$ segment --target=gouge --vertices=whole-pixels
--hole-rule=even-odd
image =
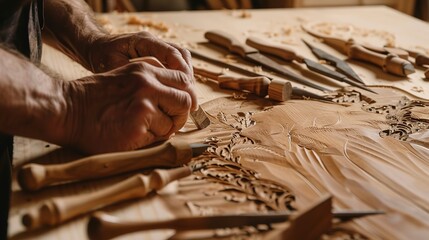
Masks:
[[[345,54],[350,58],[367,62],[378,66],[382,68],[386,72],[401,76],[406,76],[410,74],[415,72],[413,65],[409,62],[393,54],[386,55],[372,51],[355,42],[353,39],[344,39],[336,38],[329,36],[325,36],[312,30],[310,26],[302,25],[302,28],[308,33],[316,37],[320,38],[326,43],[332,46],[338,50]]]
[[[97,191],[73,196],[61,197],[57,197],[47,200],[35,211],[31,211],[22,216],[22,223],[29,229],[34,229],[46,226],[55,226],[67,220],[94,210],[124,201],[137,198],[142,198],[153,191],[160,190],[168,184],[174,181],[190,175],[194,171],[199,168],[192,169],[187,166],[166,170],[157,169],[148,175],[138,174],[113,185]]]
[[[294,60],[300,63],[304,63],[309,69],[313,71],[329,77],[336,80],[340,81],[365,90],[373,93],[377,93],[363,85],[355,82],[344,75],[327,68],[321,64],[315,62],[298,54],[292,49],[285,46],[277,45],[263,40],[255,37],[249,37],[246,41],[247,44],[259,50],[260,52],[270,54],[281,58],[288,61],[292,61]]]
[[[227,33],[220,31],[210,31],[205,33],[205,38],[211,42],[218,45],[228,49],[232,53],[237,54],[245,59],[246,59],[261,65],[284,76],[289,80],[323,91],[329,91],[329,90],[312,82],[312,81],[308,79],[291,72],[281,65],[267,57],[261,54],[260,54],[258,50],[241,43],[232,36]]]
[[[203,109],[199,106],[198,105],[198,109],[195,111],[190,112],[190,115],[192,120],[197,127],[199,129],[203,129],[210,125],[210,120],[207,116]],[[131,62],[145,62],[160,68],[165,68],[165,67],[157,58],[149,56],[145,57],[141,57],[128,60]]]
[[[283,212],[254,213],[242,214],[229,214],[210,216],[184,217],[168,220],[147,222],[149,221],[123,221],[113,216],[100,212],[96,212],[91,217],[88,224],[87,232],[90,239],[110,239],[121,235],[139,231],[162,229],[171,229],[179,231],[197,230],[251,226],[255,226],[263,224],[269,224],[285,222],[294,218],[299,219],[299,213]],[[366,211],[364,212],[332,212],[332,217],[339,219],[350,219],[385,213],[381,211]],[[319,221],[329,220],[329,216],[324,220],[320,215],[312,216],[304,216],[304,218],[311,217],[313,221],[319,219]],[[306,221],[295,221],[305,225],[309,219],[303,219]],[[299,227],[306,229],[312,227],[308,225]],[[301,239],[300,236],[293,236],[299,238],[287,238],[290,239]]]
[[[190,159],[203,153],[209,145],[205,144],[189,144],[176,140],[164,143],[158,146],[146,149],[124,152],[110,153],[91,156],[67,163],[61,164],[44,165],[31,163],[23,166],[18,173],[18,182],[22,189],[30,191],[36,191],[46,186],[62,182],[77,181],[104,177],[135,170],[157,167],[176,167],[187,163]]]
[[[235,77],[227,75],[220,73],[213,72],[206,69],[199,68],[194,66],[194,74],[195,74],[211,79],[215,80],[220,88],[251,92],[261,97],[264,97],[268,95],[270,99],[278,101],[284,101],[290,99],[292,94],[292,86],[290,82],[286,81],[278,80],[274,80],[270,81],[267,77],[262,76],[246,77]]]

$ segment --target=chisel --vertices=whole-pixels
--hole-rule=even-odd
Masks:
[[[236,66],[216,59],[204,54],[195,51],[191,49],[189,49],[193,57],[209,62],[216,65],[220,67],[226,68],[232,71],[234,71],[247,76],[259,77],[263,77],[269,79],[273,82],[274,81],[278,83],[273,84],[272,82],[270,86],[277,85],[279,86],[274,88],[276,88],[279,96],[274,96],[275,99],[285,99],[284,96],[288,96],[280,91],[283,80],[278,79],[274,79],[269,76],[258,73],[253,72],[241,67]],[[292,85],[292,99],[308,98],[315,99],[323,100],[327,100],[324,95],[315,94],[315,93],[296,87]],[[276,93],[273,90],[272,93]]]
[[[210,216],[206,216],[186,217],[160,221],[123,221],[113,216],[100,212],[96,212],[90,219],[88,226],[88,234],[90,239],[110,239],[121,235],[139,231],[162,229],[172,229],[178,231],[200,230],[207,229],[228,228],[248,226],[255,226],[263,224],[269,224],[285,222],[297,215],[296,213],[286,212],[253,213],[243,214],[229,214]],[[345,220],[374,215],[384,214],[384,211],[358,211],[354,212],[342,211],[337,212],[333,211],[331,216],[340,220]],[[305,229],[312,226],[300,226]],[[313,216],[314,219],[321,216]],[[295,240],[300,238],[291,238]]]
[[[29,191],[35,191],[47,186],[63,182],[78,181],[99,178],[118,174],[135,170],[157,167],[176,167],[187,163],[190,159],[203,153],[209,145],[205,144],[189,144],[177,140],[166,142],[158,146],[146,149],[124,152],[120,152],[94,155],[67,163],[59,164],[44,165],[32,163],[24,165],[18,172],[18,182],[22,189]]]
[[[215,80],[220,88],[237,90],[250,92],[262,97],[268,96],[270,99],[278,101],[284,101],[290,99],[292,95],[292,87],[291,83],[287,81],[277,80],[271,80],[266,77],[262,76],[246,77],[235,77],[220,73],[216,73],[211,71],[194,66],[194,74],[196,74],[210,79]]]
[[[311,70],[339,81],[344,82],[348,84],[365,90],[373,93],[377,93],[362,84],[353,81],[342,74],[334,71],[312,60],[299,55],[294,50],[289,48],[285,46],[276,45],[255,37],[249,37],[246,41],[247,44],[257,49],[261,52],[270,54],[281,58],[284,60],[292,61],[294,60],[299,63],[303,63]]]
[[[260,54],[258,50],[241,43],[232,36],[227,33],[220,31],[210,31],[205,33],[205,38],[211,42],[218,45],[226,48],[232,53],[237,54],[245,59],[246,59],[261,65],[285,77],[289,80],[302,84],[321,91],[329,91],[327,88],[320,86],[314,83],[310,80],[291,72],[281,65],[267,57],[261,54]]]
[[[23,215],[22,220],[23,224],[29,229],[34,229],[46,226],[54,226],[80,215],[87,213],[94,210],[131,199],[142,198],[146,196],[153,191],[160,190],[168,184],[174,181],[190,175],[199,168],[190,169],[192,167],[185,166],[177,168],[165,170],[157,169],[148,175],[138,174],[113,185],[97,191],[73,196],[59,197],[55,197],[45,201],[37,210],[29,212]]]
[[[391,73],[400,76],[406,76],[410,74],[415,72],[413,65],[409,62],[393,54],[386,55],[376,52],[370,50],[357,43],[352,39],[342,39],[337,37],[325,36],[312,30],[311,26],[303,25],[302,24],[302,28],[308,33],[316,37],[320,38],[326,43],[336,48],[344,54],[346,54],[349,58],[364,61],[381,67],[383,71]]]

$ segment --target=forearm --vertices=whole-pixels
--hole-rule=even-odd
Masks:
[[[0,47],[0,80],[0,132],[45,140],[58,143],[59,136],[62,136],[63,129],[57,128],[55,126],[61,126],[62,117],[61,113],[65,111],[66,106],[63,94],[63,85],[62,81],[53,79],[27,60],[19,55],[10,52]]]
[[[97,24],[94,19],[93,14],[85,2],[81,0],[45,0],[45,27],[43,31],[43,38],[44,42],[54,47],[69,56],[69,57],[83,65],[87,69],[92,70],[88,54],[91,43],[99,37],[104,35],[105,33]]]

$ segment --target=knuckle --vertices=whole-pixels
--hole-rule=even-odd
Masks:
[[[181,57],[181,55],[180,51],[176,48],[170,45],[168,45],[168,49],[167,50],[169,53],[170,54],[177,57]]]
[[[141,72],[145,71],[147,67],[145,63],[143,62],[132,62],[127,65],[129,71],[132,72]]]
[[[186,111],[186,113],[190,109],[192,105],[192,101],[191,97],[188,93],[184,92],[182,93],[184,94],[180,94],[179,99],[179,101],[182,107],[182,109]]]
[[[186,54],[187,57],[191,57],[191,54],[189,50],[185,48],[181,48],[185,56]]]
[[[187,74],[183,72],[179,71],[175,71],[175,77],[177,81],[179,89],[190,89],[193,84],[193,78]]]

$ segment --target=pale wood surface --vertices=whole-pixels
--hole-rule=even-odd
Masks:
[[[205,42],[203,35],[206,30],[223,29],[243,41],[249,36],[264,37],[279,43],[288,43],[302,55],[312,59],[316,59],[300,40],[302,36],[308,39],[313,39],[301,31],[299,27],[301,23],[312,21],[322,21],[352,24],[358,27],[388,32],[394,34],[396,44],[400,46],[418,48],[428,46],[429,40],[429,26],[425,23],[385,7],[361,7],[357,8],[278,10],[271,10],[249,11],[250,17],[242,18],[239,12],[225,11],[205,12],[181,12],[137,14],[143,18],[166,23],[171,30],[169,34],[159,33],[159,36],[182,45],[220,58],[225,57],[226,52],[215,51],[203,45],[195,47],[197,42]],[[30,232],[26,232],[20,222],[20,217],[27,209],[38,205],[44,200],[58,196],[66,196],[90,192],[117,182],[127,176],[119,176],[97,181],[91,181],[50,188],[36,193],[25,193],[20,190],[16,182],[13,183],[12,206],[10,217],[10,236],[14,239],[34,238],[47,239],[85,239],[86,216],[79,217],[56,228]],[[423,79],[423,70],[418,68],[416,73],[409,75],[409,79],[402,77],[397,77],[384,73],[377,67],[355,61],[348,61],[353,68],[368,85],[394,85],[422,98],[429,98],[429,83]],[[48,163],[67,162],[82,156],[70,150],[64,149],[41,141],[22,138],[16,138],[14,161],[16,168],[26,162]],[[175,216],[188,210],[178,206],[172,207],[159,200],[159,196],[155,195],[147,198],[117,205],[106,209],[117,216],[128,219],[152,220]],[[60,54],[47,47],[44,49],[43,62],[66,79],[70,80],[90,74],[90,73]],[[223,96],[230,96],[232,91],[219,89],[216,85],[197,82],[198,98],[201,103]],[[152,231],[150,232],[127,235],[125,239],[165,239],[172,235],[172,231]],[[106,16],[113,26],[121,26],[126,20],[124,15],[111,14]],[[306,70],[304,66],[285,64],[293,71],[309,76],[314,76]],[[344,85],[319,77],[326,87],[333,89]],[[318,42],[319,47],[345,60],[345,56]],[[217,67],[210,66],[198,60],[193,60],[196,65],[220,71]],[[242,65],[250,69],[254,68],[250,65]]]

